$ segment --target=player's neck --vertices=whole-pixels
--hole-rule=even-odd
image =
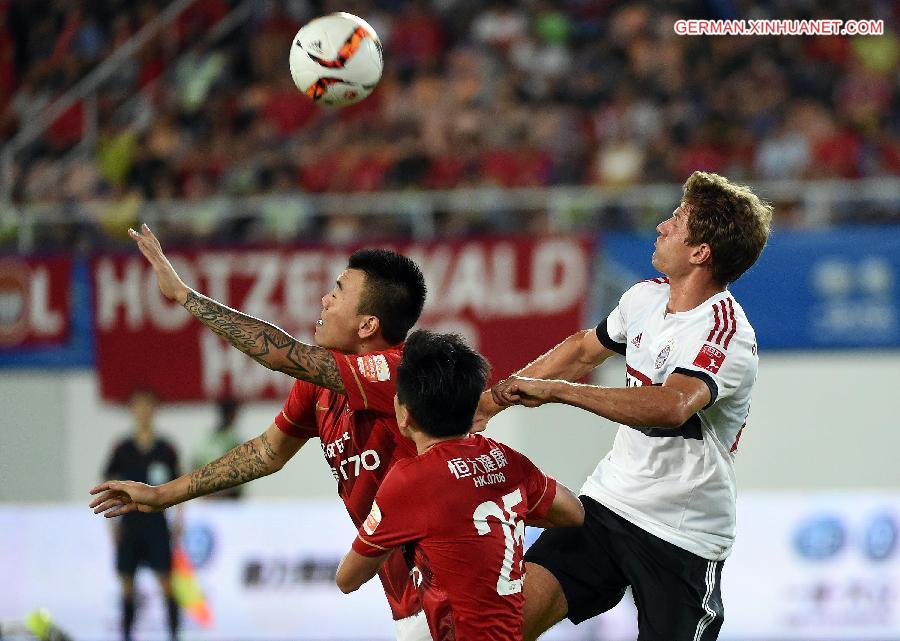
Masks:
[[[391,345],[381,338],[359,341],[355,347],[354,354],[366,354],[374,352],[385,351],[396,346]]]
[[[413,438],[414,441],[417,447],[417,452],[419,455],[423,454],[437,444],[448,441],[459,440],[467,437],[467,435],[457,435],[446,437],[435,437],[428,435],[423,432],[417,432]]]
[[[704,271],[696,271],[683,277],[677,278],[669,277],[670,294],[666,309],[667,313],[672,313],[688,311],[694,309],[711,297],[725,290],[727,288],[708,277],[708,272]]]

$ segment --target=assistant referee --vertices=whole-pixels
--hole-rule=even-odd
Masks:
[[[173,536],[180,530],[180,512],[176,511],[174,533],[170,528],[164,513],[144,513],[136,512],[124,515],[113,527],[116,546],[116,566],[122,589],[122,636],[125,641],[131,641],[136,611],[134,585],[134,576],[139,565],[147,566],[156,574],[167,605],[170,639],[176,641],[179,624],[179,609],[172,592],[171,577]],[[105,478],[133,480],[155,485],[166,482],[180,475],[176,451],[172,444],[155,434],[153,421],[157,405],[157,398],[150,390],[135,390],[128,401],[133,420],[134,434],[119,442],[114,448],[104,471]]]

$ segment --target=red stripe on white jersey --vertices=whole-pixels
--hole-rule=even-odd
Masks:
[[[706,340],[708,342],[712,342],[714,336],[720,326],[720,319],[718,305],[713,305],[714,317],[715,321],[713,327],[708,336]]]
[[[724,337],[731,327],[731,320],[728,315],[725,300],[718,302],[716,306],[720,306],[723,322],[723,327],[713,341],[717,344],[722,345]]]
[[[637,380],[641,382],[642,385],[649,386],[653,384],[651,379],[647,376],[629,365],[626,364],[626,369],[627,373]]]
[[[735,439],[730,449],[730,453],[735,453],[738,447],[743,431],[746,426],[746,422],[742,424],[736,435]]]
[[[728,306],[729,316],[731,323],[731,329],[724,341],[723,346],[724,349],[727,349],[730,342],[736,332],[737,326],[734,309],[733,301],[730,297],[726,301]]]

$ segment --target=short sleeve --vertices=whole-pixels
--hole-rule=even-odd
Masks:
[[[288,397],[281,411],[275,418],[275,424],[283,432],[289,436],[306,439],[319,436],[315,420],[315,409],[316,387],[308,382],[298,380],[294,384]]]
[[[396,392],[396,371],[401,359],[401,352],[398,348],[383,351],[357,355],[332,351],[343,381],[350,407],[355,410],[367,410],[390,416],[394,415],[393,399]]]
[[[406,472],[409,466],[401,463],[395,466],[386,476],[374,499],[370,512],[358,530],[358,535],[353,544],[353,550],[364,556],[372,557],[379,556],[401,545],[424,538],[428,528],[425,504],[417,494],[417,483],[409,478]]]
[[[627,336],[627,317],[628,303],[637,284],[624,293],[616,307],[596,328],[596,334],[599,341],[607,348],[623,356],[626,354]]]

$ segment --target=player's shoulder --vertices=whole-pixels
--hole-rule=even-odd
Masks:
[[[404,342],[391,346],[376,353],[384,357],[392,367],[396,367],[402,359],[405,342]]]
[[[475,434],[470,438],[476,438],[480,439],[477,443],[478,453],[482,456],[487,455],[494,461],[496,465],[505,466],[511,463],[520,463],[530,461],[527,456],[514,448],[500,441],[497,441],[481,434]]]
[[[482,433],[474,433],[469,435],[468,442],[477,447],[481,447],[486,446],[490,444],[496,443],[493,439]]]
[[[481,433],[476,433],[469,436],[474,445],[480,449],[488,450],[497,449],[501,449],[505,451],[514,451],[512,448],[505,444]]]
[[[398,477],[409,478],[423,473],[427,470],[428,462],[427,458],[420,456],[411,456],[395,460],[391,467],[390,474],[394,477]]]
[[[636,282],[623,293],[619,301],[619,307],[627,316],[633,311],[650,309],[664,303],[668,300],[670,290],[669,279],[664,277],[656,278],[649,278]]]
[[[418,496],[426,488],[432,487],[439,478],[441,470],[447,470],[446,462],[437,463],[430,457],[418,455],[400,459],[395,461],[382,482],[380,490],[381,494],[401,497],[408,496],[412,493]]]
[[[383,348],[383,349],[374,350],[358,354],[345,354],[351,360],[355,360],[379,356],[391,361],[398,361],[402,358],[403,350],[405,346],[405,342],[401,342],[401,343]]]
[[[501,447],[501,444],[483,433],[476,433],[468,435],[460,444],[471,449],[471,453],[480,453],[484,451],[488,451],[495,448]]]
[[[702,305],[703,310],[697,317],[697,330],[705,342],[711,344],[724,351],[755,346],[755,332],[743,309],[731,293],[727,291],[711,298]]]
[[[437,480],[443,476],[443,472],[448,472],[448,478],[452,477],[452,470],[463,462],[467,463],[488,452],[491,448],[496,446],[495,442],[480,434],[473,434],[460,438],[453,438],[438,444],[424,453],[409,460],[405,469],[407,475],[417,475]]]
[[[633,298],[644,297],[652,298],[667,297],[670,289],[669,279],[666,277],[655,277],[641,280],[632,285],[624,294],[623,297]]]
[[[402,346],[394,346],[385,349],[358,354],[336,354],[334,358],[341,358],[345,359],[354,376],[359,380],[371,383],[391,383],[394,377],[393,373],[397,368],[402,358]]]

